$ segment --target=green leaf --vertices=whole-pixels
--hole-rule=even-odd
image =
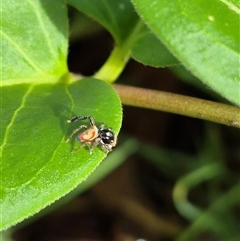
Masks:
[[[132,57],[137,61],[145,65],[148,65],[154,67],[163,67],[175,65],[179,64],[179,62],[169,51],[157,37],[152,33],[150,31],[145,25],[138,34],[139,36],[137,40],[133,45],[132,50]]]
[[[70,191],[86,178],[100,163],[106,155],[103,151],[96,147],[91,156],[87,148],[83,148],[77,152],[71,153],[74,148],[80,145],[73,140],[69,143],[64,143],[73,130],[81,124],[88,124],[87,121],[69,124],[65,121],[74,116],[81,115],[93,116],[97,125],[105,123],[107,127],[112,127],[114,132],[118,134],[122,118],[121,104],[117,95],[113,88],[105,82],[91,78],[68,84],[71,80],[66,65],[67,53],[68,23],[66,6],[63,0],[38,0],[26,1],[4,0],[1,9],[1,64],[1,79],[3,80],[1,88],[1,117],[0,162],[0,207],[1,213],[0,230],[5,229],[36,213]]]
[[[86,14],[87,15],[97,21],[107,29],[111,34],[114,38],[117,44],[121,44],[121,42],[126,40],[127,37],[131,34],[134,27],[139,22],[139,18],[135,12],[131,3],[129,0],[114,1],[110,0],[80,0],[82,1],[76,0],[67,0],[67,3]]]
[[[139,0],[132,0],[138,12],[149,27],[184,65],[190,70],[206,84],[214,90],[235,104],[240,105],[239,90],[240,85],[239,70],[239,11],[239,1],[201,0],[192,1],[188,0],[174,0],[170,2],[166,0],[157,1]]]
[[[178,62],[163,45],[146,27],[136,14],[130,1],[126,0],[119,2],[108,0],[94,0],[90,2],[85,0],[80,1],[76,0],[68,0],[68,3],[74,7],[97,21],[107,29],[112,35],[115,41],[114,49],[102,68],[93,76],[99,79],[102,79],[110,83],[115,81],[123,70],[131,55],[135,60],[147,65],[157,67],[170,66],[168,65],[178,64]]]
[[[2,132],[1,149],[1,180],[0,193],[2,217],[0,224],[0,229],[5,229],[36,213],[43,208],[67,193],[87,178],[92,171],[98,166],[106,155],[100,148],[96,147],[91,156],[87,147],[83,148],[71,154],[72,150],[80,145],[74,139],[69,143],[65,143],[65,141],[74,129],[82,124],[88,124],[88,121],[80,121],[76,123],[69,124],[65,121],[73,116],[82,115],[93,116],[97,125],[104,123],[108,127],[112,127],[114,133],[118,134],[121,125],[122,115],[121,104],[117,95],[113,88],[108,84],[102,81],[89,78],[67,85],[61,83],[53,84],[21,84],[13,86],[4,86],[2,90],[3,99],[2,108]]]
[[[35,80],[39,79],[42,81],[42,77],[47,76],[49,81],[50,76],[56,80],[54,76],[60,76],[67,72],[66,57],[67,59],[68,33],[68,28],[67,9],[63,0],[32,0],[30,1],[2,0],[0,9],[1,19],[0,23],[1,27],[1,46],[0,50],[1,72],[1,79],[10,83],[17,82],[29,82],[28,79],[32,77],[36,77]]]

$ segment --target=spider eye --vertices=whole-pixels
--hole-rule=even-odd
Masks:
[[[105,129],[100,131],[99,136],[104,144],[110,144],[114,142],[114,133],[112,131]]]

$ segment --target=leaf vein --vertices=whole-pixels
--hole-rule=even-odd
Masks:
[[[43,74],[43,70],[36,65],[26,53],[22,50],[18,44],[5,33],[1,30],[0,29],[1,33],[2,37],[3,37],[14,46],[16,50],[20,53],[29,65],[38,72],[42,72]]]
[[[50,52],[53,55],[51,56],[55,56],[56,55],[54,49],[54,48],[51,41],[50,40],[48,32],[46,31],[46,27],[45,27],[40,14],[40,10],[38,9],[37,8],[33,3],[33,1],[28,0],[29,5],[31,5],[33,9],[33,13],[34,11],[36,15],[38,21],[43,34],[45,37],[47,44],[48,47]]]
[[[22,101],[19,107],[15,110],[11,120],[6,129],[6,132],[4,137],[3,142],[0,148],[1,155],[2,157],[2,152],[5,145],[6,145],[8,136],[10,132],[10,130],[14,122],[15,121],[18,114],[24,107],[26,102],[27,97],[29,96],[32,91],[35,84],[31,84],[33,85],[30,85],[28,89],[22,99]]]
[[[221,0],[219,1],[227,5],[230,10],[232,10],[238,14],[240,14],[240,10],[238,6],[235,5],[229,1],[225,0]]]

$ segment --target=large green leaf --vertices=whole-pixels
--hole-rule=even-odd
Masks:
[[[9,1],[3,0],[1,7],[1,43],[0,54],[2,66],[1,71],[1,93],[0,104],[1,118],[0,161],[0,229],[5,229],[34,214],[67,193],[85,179],[100,163],[106,155],[103,151],[96,147],[91,156],[87,148],[82,148],[78,152],[70,153],[74,148],[80,145],[73,140],[69,143],[64,142],[75,128],[81,124],[88,124],[87,120],[79,123],[69,124],[65,121],[75,115],[92,115],[98,125],[103,122],[118,135],[122,118],[122,113],[120,101],[113,88],[108,84],[102,81],[94,79],[85,79],[74,83],[67,71],[66,61],[67,57],[68,36],[67,11],[63,0],[43,0],[21,1],[13,0]]]
[[[45,81],[50,81],[50,77],[60,76],[67,71],[66,61],[67,53],[68,26],[67,13],[67,9],[63,0],[55,0],[51,1],[45,0],[34,0],[28,1],[24,0],[20,1],[14,0],[2,0],[0,9],[1,21],[0,19],[1,31],[1,46],[0,50],[1,66],[1,79],[10,83],[17,82],[28,82],[29,77],[35,77],[35,81],[40,78],[42,82],[44,76],[49,76]]]
[[[170,2],[167,0],[156,1],[142,0],[132,0],[138,12],[146,23],[151,29],[186,67],[190,70],[206,84],[229,100],[240,105],[239,86],[240,88],[239,67],[240,52],[239,49],[239,16],[240,10],[239,1],[201,0],[191,1],[193,0],[174,0]]]
[[[2,90],[3,97],[2,110],[2,124],[1,157],[2,161],[1,166],[1,201],[2,219],[0,225],[1,230],[6,228],[37,212],[44,207],[48,205],[67,193],[85,179],[100,163],[106,155],[103,151],[96,147],[91,156],[87,148],[83,148],[76,152],[70,153],[73,149],[80,145],[80,143],[76,143],[75,138],[69,143],[65,143],[65,141],[72,131],[81,124],[88,124],[87,120],[79,123],[69,124],[65,121],[73,116],[80,115],[90,115],[94,117],[96,124],[105,123],[108,127],[112,127],[116,135],[119,131],[122,117],[121,105],[118,97],[112,87],[108,84],[102,81],[94,79],[86,79],[74,83],[70,85],[60,84],[21,84],[14,86],[4,86]],[[17,93],[17,95],[13,95],[13,91]]]

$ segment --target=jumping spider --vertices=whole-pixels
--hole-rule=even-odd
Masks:
[[[74,150],[72,151],[75,151],[87,145],[90,145],[89,150],[89,151],[91,155],[94,148],[94,147],[99,146],[103,151],[107,153],[113,150],[111,149],[116,146],[117,140],[116,136],[110,128],[105,128],[105,127],[104,123],[97,127],[93,118],[94,117],[88,116],[76,116],[67,121],[67,123],[72,123],[80,120],[84,120],[88,119],[90,123],[89,129],[87,125],[81,125],[72,132],[72,133],[66,141],[66,143],[70,141],[74,134],[84,128],[86,130],[78,134],[76,140],[82,143],[82,145]]]

